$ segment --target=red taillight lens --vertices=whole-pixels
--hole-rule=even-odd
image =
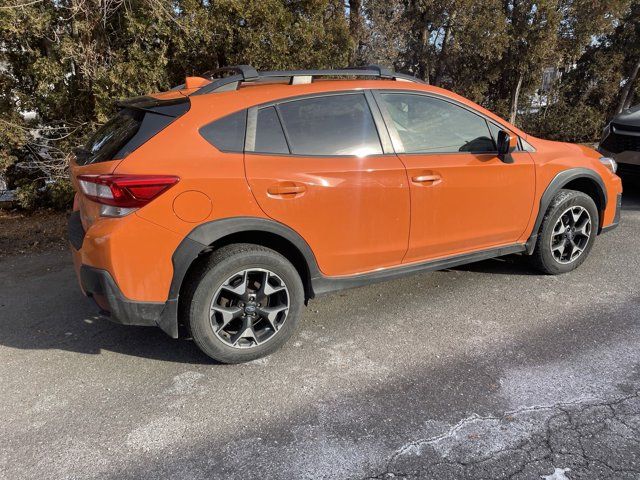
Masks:
[[[179,181],[179,177],[162,175],[117,175],[81,175],[77,177],[81,190],[90,199],[101,204],[124,208],[139,208],[145,205]]]

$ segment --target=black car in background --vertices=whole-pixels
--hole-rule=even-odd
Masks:
[[[640,105],[636,105],[615,116],[605,128],[603,133],[603,137],[598,149],[603,155],[613,158],[618,164],[618,172],[621,174],[640,175]]]

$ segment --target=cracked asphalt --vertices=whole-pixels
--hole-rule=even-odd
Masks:
[[[568,479],[640,479],[640,187],[625,185],[621,227],[599,238],[588,260],[574,273],[556,277],[537,275],[514,257],[483,262],[447,271],[428,273],[319,298],[311,302],[293,339],[278,353],[247,365],[227,366],[212,363],[189,341],[174,341],[155,328],[119,326],[97,317],[92,303],[79,294],[69,255],[53,252],[2,259],[0,269],[0,477],[10,479],[124,479],[390,479]]]

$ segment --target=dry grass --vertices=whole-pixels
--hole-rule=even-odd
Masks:
[[[0,210],[0,258],[11,255],[32,253],[55,249],[63,250],[67,249],[66,230],[68,214],[63,212],[45,211],[29,214],[12,211],[6,211]]]

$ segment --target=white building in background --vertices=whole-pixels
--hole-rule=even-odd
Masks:
[[[525,113],[535,113],[541,108],[551,105],[558,101],[556,90],[557,85],[561,80],[564,74],[572,70],[576,67],[575,63],[571,64],[566,64],[559,67],[548,67],[544,69],[540,81],[540,86],[536,92],[531,97],[529,105]]]

